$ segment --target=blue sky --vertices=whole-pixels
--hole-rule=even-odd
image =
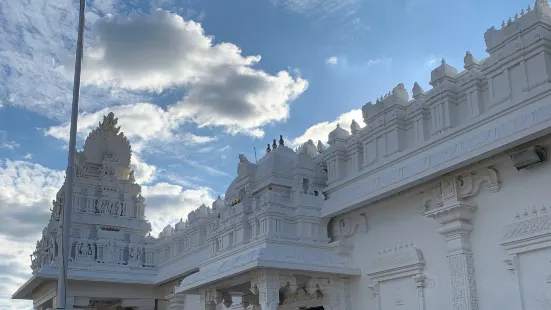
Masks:
[[[348,129],[352,118],[364,125],[359,108],[403,82],[409,91],[415,81],[428,90],[429,75],[443,57],[461,71],[467,49],[478,59],[486,57],[483,33],[529,5],[528,1],[356,0],[245,0],[238,1],[202,0],[88,0],[78,142],[80,149],[86,135],[108,111],[113,111],[133,147],[133,165],[148,203],[146,216],[151,220],[155,231],[187,214],[191,210],[223,193],[235,174],[239,152],[254,160],[254,146],[260,159],[268,142],[282,134],[289,145],[296,145],[310,139],[324,141],[337,123]],[[8,298],[30,273],[27,259],[42,228],[47,222],[50,203],[62,182],[67,159],[67,145],[78,8],[77,0],[0,1],[0,4],[0,151],[0,213],[6,224],[0,230],[0,309],[26,308],[31,304],[11,302]]]

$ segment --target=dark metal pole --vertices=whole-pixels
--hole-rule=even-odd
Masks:
[[[68,270],[68,262],[70,254],[71,245],[70,238],[73,192],[74,167],[76,147],[76,139],[80,86],[80,80],[83,51],[83,40],[85,17],[85,12],[86,0],[80,0],[80,4],[77,45],[76,54],[73,91],[73,95],[71,116],[69,144],[68,161],[68,165],[66,170],[65,197],[65,204],[63,209],[62,228],[62,246],[61,257],[57,257],[60,262],[57,293],[57,309],[66,309],[67,278]]]

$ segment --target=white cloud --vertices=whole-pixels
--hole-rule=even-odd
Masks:
[[[9,214],[25,214],[25,211],[31,213],[26,208],[34,208],[38,206],[42,208],[42,212],[49,212],[49,203],[64,182],[64,171],[52,170],[37,164],[25,161],[14,161],[6,160],[0,162],[0,213],[13,212]],[[14,210],[9,206],[16,205],[20,206],[18,210]],[[36,223],[25,223],[31,225]],[[3,229],[8,228],[3,225]],[[6,217],[2,216],[3,220]],[[24,218],[19,219],[24,221]]]
[[[19,147],[20,145],[14,141],[12,141],[8,140],[7,135],[8,134],[4,131],[0,130],[0,149],[7,149],[12,150]]]
[[[68,0],[35,0],[31,1],[2,1],[0,5],[0,32],[8,35],[0,36],[0,64],[4,69],[0,71],[0,102],[5,105],[13,105],[54,118],[61,119],[65,118],[70,114],[73,77],[66,78],[56,70],[60,63],[68,57],[74,62],[74,51],[76,44],[76,26],[78,22],[78,1]],[[141,97],[124,90],[111,89],[100,89],[92,87],[82,87],[80,107],[87,110],[116,105],[122,102]],[[117,0],[88,0],[87,5],[86,23],[88,28],[102,16],[115,8]],[[85,31],[85,42],[89,41],[90,33]]]
[[[185,157],[181,160],[185,163],[193,167],[198,168],[204,171],[205,171],[211,175],[225,176],[229,176],[229,174],[223,171],[219,170],[215,168],[210,165],[206,165],[199,162],[188,157]]]
[[[293,147],[298,146],[306,142],[310,139],[317,143],[318,140],[320,140],[325,144],[328,138],[328,134],[335,129],[337,124],[350,132],[350,127],[352,120],[356,120],[362,127],[365,126],[362,114],[361,109],[356,109],[342,114],[333,121],[329,122],[323,122],[317,123],[309,127],[303,134],[296,138],[291,140],[289,144]]]
[[[271,2],[278,5],[282,5],[293,11],[301,13],[318,14],[328,14],[340,12],[340,13],[344,13],[350,16],[358,9],[361,3],[361,0],[271,0]]]
[[[263,133],[260,127],[269,123],[285,120],[289,114],[289,103],[294,100],[308,88],[308,82],[300,77],[293,77],[288,71],[281,71],[273,75],[252,67],[260,61],[260,56],[243,56],[240,49],[234,44],[226,43],[213,44],[212,37],[206,35],[200,24],[193,21],[186,21],[180,16],[158,9],[150,15],[116,16],[109,16],[98,21],[93,29],[94,37],[85,55],[83,74],[83,83],[101,86],[107,85],[126,89],[160,91],[167,88],[182,87],[186,88],[186,95],[177,103],[169,107],[168,112],[178,120],[191,120],[201,127],[206,126],[222,126],[231,134],[242,133],[260,137]],[[67,73],[73,72],[69,68],[60,68]]]
[[[146,217],[152,224],[153,233],[156,234],[162,230],[162,228],[168,224],[173,224],[181,218],[185,219],[188,213],[203,204],[210,206],[215,199],[210,188],[205,187],[194,189],[185,189],[181,186],[167,183],[158,183],[153,186],[142,186],[142,192],[145,199],[146,197]]]
[[[91,131],[95,129],[98,125],[109,112],[113,112],[118,120],[118,124],[131,143],[133,151],[139,153],[143,151],[145,147],[156,148],[166,148],[173,144],[203,144],[215,141],[217,137],[209,136],[200,136],[189,133],[179,133],[178,129],[179,124],[170,113],[167,112],[160,107],[149,103],[135,103],[137,104],[125,105],[103,109],[93,113],[84,113],[80,114],[78,120],[77,133],[81,138],[85,138]],[[45,134],[68,142],[70,123],[65,123],[58,126],[53,126],[46,129]]]
[[[325,64],[333,65],[337,65],[338,63],[338,58],[334,56],[330,56],[332,57],[327,58],[325,62],[327,63]]]
[[[11,294],[30,277],[31,273],[29,256],[34,249],[35,243],[48,219],[52,200],[64,181],[64,172],[50,169],[34,163],[23,161],[0,160],[0,217],[2,221],[0,232],[0,309],[32,309],[32,303],[27,301],[10,301]]]
[[[156,166],[148,164],[143,161],[138,154],[134,152],[131,159],[131,168],[134,169],[136,182],[141,185],[142,184],[148,184],[152,182],[156,179],[157,175],[159,169]]]
[[[33,156],[33,154],[29,153],[26,154],[22,157],[27,160],[31,160]]]

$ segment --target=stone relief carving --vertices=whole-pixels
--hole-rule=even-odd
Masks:
[[[430,186],[425,190],[426,196],[424,203],[419,209],[420,212],[426,215],[434,210],[442,207],[446,201],[462,201],[469,197],[473,197],[479,193],[484,184],[492,192],[497,192],[501,189],[501,184],[497,170],[492,167],[488,167],[456,175],[445,177],[439,182]]]
[[[504,240],[516,238],[521,238],[528,235],[539,234],[551,231],[551,213],[548,213],[548,208],[544,206],[537,208],[534,206],[530,206],[521,213],[516,214],[514,222],[506,226],[506,231],[504,236]]]
[[[357,232],[365,234],[368,232],[368,224],[366,215],[363,213],[351,215],[341,218],[335,219],[332,221],[332,225],[331,229],[333,238],[338,240],[344,238],[351,237]]]
[[[279,291],[283,283],[280,280],[279,274],[272,272],[263,271],[259,272],[252,276],[251,281],[251,286],[250,291],[255,295],[259,295],[259,303],[262,309],[276,309],[278,304],[280,303],[279,295]],[[286,286],[289,282],[285,281],[284,283]],[[284,279],[287,280],[289,279],[287,278]],[[294,282],[296,283],[296,279]]]
[[[350,284],[348,279],[334,276],[327,278],[312,278],[307,281],[306,290],[311,296],[317,296],[318,292],[322,293],[323,301],[323,305],[324,309],[335,310],[352,310],[350,291]]]

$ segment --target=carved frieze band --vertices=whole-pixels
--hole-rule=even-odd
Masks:
[[[516,213],[515,217],[511,223],[505,226],[503,241],[499,244],[506,249],[510,256],[503,261],[507,264],[507,269],[511,271],[513,276],[515,276],[518,268],[518,259],[517,255],[524,252],[531,251],[551,246],[551,207],[543,206],[538,208],[534,206],[530,206],[526,208],[521,212]]]
[[[534,234],[538,235],[551,232],[551,213],[546,206],[542,206],[541,208],[537,208],[532,206],[532,207],[527,208],[522,212],[516,214],[515,219],[512,223],[506,226],[506,230],[504,238],[505,240],[522,238],[529,235],[532,238]]]

